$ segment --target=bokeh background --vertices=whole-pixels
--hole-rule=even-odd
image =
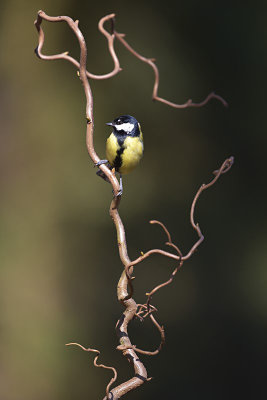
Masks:
[[[176,243],[186,252],[197,238],[189,223],[190,203],[200,184],[209,180],[226,157],[235,155],[234,168],[200,198],[195,215],[205,235],[205,242],[177,276],[174,283],[154,296],[153,304],[159,308],[158,319],[166,327],[167,343],[161,354],[153,358],[142,357],[153,380],[129,395],[129,399],[179,398],[184,399],[266,399],[267,276],[266,259],[266,87],[267,4],[260,1],[245,5],[241,2],[185,1],[146,2],[110,1],[85,2],[68,0],[19,1],[2,0],[0,7],[0,115],[1,121],[0,144],[1,181],[0,256],[0,400],[43,400],[102,399],[111,372],[93,368],[93,356],[75,348],[65,348],[64,343],[75,341],[101,350],[101,362],[118,367],[119,383],[132,376],[132,368],[116,349],[117,341],[114,326],[123,309],[116,299],[116,285],[122,269],[118,256],[115,231],[107,210],[112,196],[110,186],[96,176],[85,147],[85,98],[74,67],[63,61],[45,62],[36,58],[33,51],[38,41],[33,22],[40,7],[50,15],[68,15],[78,20],[88,43],[88,69],[97,74],[112,70],[112,62],[106,48],[106,42],[97,29],[98,19],[110,12],[117,13],[117,30],[126,33],[130,44],[143,55],[156,58],[160,73],[159,95],[182,104],[189,98],[201,102],[213,89],[230,103],[227,109],[214,99],[202,109],[176,110],[151,100],[153,74],[149,67],[136,59],[117,43],[116,48],[124,71],[110,80],[92,82],[95,111],[95,144],[97,152],[103,156],[109,129],[103,124],[122,114],[131,113],[141,122],[145,138],[145,156],[139,168],[124,180],[124,193],[120,211],[126,227],[130,258],[136,258],[142,251],[163,246],[165,238],[159,227],[148,225],[149,219],[158,219],[167,225]],[[145,302],[145,292],[168,277],[175,264],[160,257],[155,257],[136,268],[135,297],[138,302]],[[65,24],[44,24],[46,38],[45,53],[68,51],[76,57],[80,56],[76,40]],[[142,324],[136,321],[129,328],[133,343],[142,348],[153,350],[159,344],[159,335],[148,321]]]

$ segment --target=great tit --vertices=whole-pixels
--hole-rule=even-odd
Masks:
[[[109,163],[112,169],[113,167],[120,175],[120,196],[122,192],[122,174],[126,174],[132,171],[138,164],[143,154],[144,149],[143,140],[143,136],[139,122],[133,117],[129,115],[124,115],[115,119],[111,122],[106,124],[113,127],[113,131],[108,138],[106,144],[106,154],[107,160],[100,160],[96,165],[98,166],[105,163]],[[98,175],[102,176],[99,170]]]

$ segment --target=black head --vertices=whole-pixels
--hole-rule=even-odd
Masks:
[[[138,136],[140,135],[139,124],[137,120],[133,117],[129,115],[124,115],[115,119],[111,122],[106,124],[112,126],[113,128],[114,133],[118,135]]]

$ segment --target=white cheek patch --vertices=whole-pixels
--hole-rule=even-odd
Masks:
[[[119,131],[123,130],[124,131],[128,133],[130,133],[134,128],[134,124],[130,123],[123,123],[125,124],[115,125],[116,130]]]

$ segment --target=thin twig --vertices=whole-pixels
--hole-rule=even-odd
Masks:
[[[158,101],[163,103],[173,108],[182,109],[190,107],[201,107],[205,105],[213,98],[219,100],[226,108],[229,104],[220,96],[213,92],[210,93],[203,101],[199,103],[195,103],[190,99],[183,104],[179,104],[171,102],[165,99],[158,96],[159,78],[159,72],[158,68],[155,63],[155,59],[151,58],[147,58],[141,55],[131,47],[125,39],[124,40],[125,35],[114,30],[114,33],[116,37],[124,46],[127,50],[137,58],[143,62],[151,66],[154,72],[154,83],[152,95],[152,100]]]
[[[95,367],[97,367],[105,369],[112,370],[114,375],[110,380],[106,387],[106,395],[108,399],[111,385],[117,380],[117,372],[115,368],[113,367],[107,366],[103,364],[98,364],[97,361],[100,354],[100,351],[95,349],[87,348],[86,348],[78,343],[72,342],[74,343],[70,343],[66,344],[66,346],[70,346],[72,345],[80,347],[83,350],[87,352],[91,352],[96,353],[98,354],[96,355],[93,362]]]
[[[164,326],[160,326],[153,315],[153,314],[150,313],[149,316],[151,320],[158,330],[160,334],[161,338],[161,340],[160,344],[156,350],[154,351],[149,351],[140,349],[135,346],[136,345],[131,345],[131,347],[128,347],[124,345],[121,345],[117,346],[117,349],[122,351],[126,350],[130,348],[135,350],[135,352],[146,355],[153,356],[157,355],[161,350],[163,346],[165,343],[165,335]]]
[[[173,108],[182,109],[190,107],[194,107],[198,108],[204,106],[212,99],[216,99],[222,103],[226,107],[228,106],[227,102],[220,96],[213,92],[210,93],[202,102],[198,103],[193,102],[191,98],[184,103],[180,104],[174,103],[158,96],[159,78],[159,70],[155,63],[155,59],[151,58],[146,58],[133,49],[124,38],[125,34],[119,33],[115,30],[115,14],[113,13],[100,19],[98,26],[99,30],[107,39],[109,52],[113,60],[114,66],[113,70],[107,74],[97,75],[86,71],[87,78],[98,80],[108,79],[118,74],[122,69],[114,47],[114,41],[116,37],[130,53],[143,62],[151,66],[154,72],[154,83],[152,95],[152,100],[161,102]],[[46,55],[42,53],[43,43],[44,45],[44,32],[41,26],[42,19],[44,15],[41,16],[42,11],[39,11],[37,20],[34,22],[39,34],[39,43],[35,51],[38,57],[44,60],[53,60],[64,59],[70,62],[79,70],[80,66],[79,62],[69,55],[68,51],[54,55]],[[104,27],[105,22],[111,21],[112,29],[111,35]],[[59,22],[58,17],[62,20],[67,20],[62,16],[53,18],[58,19],[51,22]],[[77,26],[79,21],[74,21]]]
[[[164,287],[170,284],[173,280],[176,274],[181,268],[184,262],[180,261],[179,266],[175,268],[171,274],[170,278],[166,281],[156,286],[151,292],[145,294],[148,296],[146,306],[147,304],[148,310],[151,306],[150,303],[152,296],[153,295],[159,290]]]
[[[192,204],[190,212],[190,222],[193,228],[197,233],[199,237],[198,241],[196,242],[185,256],[181,256],[181,253],[177,246],[176,246],[180,253],[178,255],[159,249],[153,249],[148,251],[133,261],[128,264],[125,269],[126,271],[126,275],[130,277],[131,275],[132,267],[140,263],[153,254],[158,254],[174,259],[178,261],[184,261],[189,259],[200,245],[204,239],[204,237],[201,231],[199,224],[194,222],[194,216],[196,204],[199,197],[202,192],[210,187],[214,185],[221,175],[229,171],[234,162],[234,157],[230,157],[224,161],[220,168],[215,172],[216,176],[207,184],[201,185],[194,198]],[[167,235],[168,240],[171,239],[166,227],[161,223],[159,223],[162,227]],[[158,221],[152,221],[152,223],[158,223]]]
[[[139,318],[141,322],[148,316],[154,312],[156,311],[156,312],[158,311],[157,308],[150,304],[150,309],[148,310],[147,304],[139,304],[137,305],[139,309],[136,313],[135,316]],[[142,315],[143,314],[145,315]]]
[[[182,257],[182,253],[178,247],[178,246],[173,243],[171,237],[171,236],[168,230],[165,225],[161,222],[156,220],[152,220],[148,222],[151,224],[156,224],[160,225],[166,234],[168,239],[168,240],[165,244],[175,249],[179,256]]]
[[[121,71],[120,64],[117,56],[114,49],[114,42],[115,36],[108,33],[104,28],[104,23],[109,20],[112,21],[116,14],[110,14],[100,19],[98,26],[100,32],[107,38],[108,44],[108,48],[114,63],[114,67],[112,71],[106,74],[100,75],[93,74],[87,71],[86,72],[87,77],[93,79],[97,80],[101,80],[110,78],[114,76]],[[74,65],[79,71],[80,68],[80,63],[69,55],[68,51],[54,55],[46,55],[42,53],[42,49],[44,44],[45,35],[43,30],[41,26],[42,19],[44,18],[44,13],[41,11],[39,11],[37,19],[34,23],[39,34],[39,41],[38,45],[35,50],[36,53],[39,58],[45,60],[56,60],[63,59],[68,61]],[[78,22],[80,21],[74,21],[78,28]],[[60,18],[63,22],[63,17],[55,17]],[[59,22],[58,20],[54,22]]]
[[[196,231],[199,237],[199,241],[193,246],[186,256],[183,256],[182,259],[183,261],[189,259],[194,252],[204,239],[204,236],[203,236],[198,223],[195,223],[194,218],[196,204],[202,192],[207,189],[214,185],[221,175],[229,171],[232,166],[234,162],[234,158],[232,155],[230,158],[226,159],[219,169],[216,171],[214,179],[207,184],[202,184],[198,191],[197,192],[192,203],[190,214],[190,221],[192,226]]]
[[[233,157],[225,161],[219,170],[215,171],[215,178],[209,183],[200,187],[193,201],[190,216],[191,223],[200,238],[193,246],[186,256],[183,256],[178,247],[172,242],[170,234],[163,224],[157,221],[150,222],[157,223],[164,229],[168,239],[166,244],[174,249],[177,254],[173,254],[159,249],[150,250],[134,261],[129,260],[125,231],[118,209],[121,199],[118,195],[120,188],[114,173],[104,164],[98,166],[112,184],[114,195],[110,207],[110,215],[113,220],[117,233],[117,240],[120,258],[124,266],[117,288],[117,295],[125,309],[116,326],[117,334],[120,341],[120,349],[133,365],[135,374],[132,378],[111,390],[110,386],[116,380],[117,372],[113,367],[109,367],[96,363],[100,351],[93,349],[87,349],[77,343],[69,343],[78,346],[86,351],[98,353],[94,360],[95,366],[113,370],[114,376],[107,386],[105,400],[111,395],[113,400],[117,400],[128,392],[136,388],[148,380],[146,369],[137,355],[128,335],[128,324],[136,316],[143,318],[149,316],[161,335],[161,342],[159,348],[153,352],[149,352],[137,349],[140,353],[153,355],[158,353],[165,341],[164,329],[158,324],[153,315],[155,309],[150,303],[151,295],[172,281],[176,273],[181,266],[183,261],[189,258],[204,239],[198,224],[194,220],[194,214],[196,203],[202,191],[213,185],[221,175],[229,170],[233,163]],[[115,37],[135,56],[142,61],[147,63],[153,68],[155,75],[155,81],[153,91],[153,99],[157,100],[176,108],[199,107],[205,104],[212,98],[216,98],[226,105],[225,101],[219,96],[212,92],[202,103],[194,103],[190,100],[182,105],[172,103],[157,96],[159,81],[159,73],[153,59],[148,59],[142,56],[132,49],[124,39],[122,34],[118,34],[114,28],[114,14],[107,15],[99,21],[99,30],[108,39],[108,47],[114,63],[114,70],[104,75],[93,75],[86,70],[87,48],[83,35],[78,26],[79,20],[74,21],[68,16],[51,17],[39,10],[35,25],[39,34],[39,43],[36,50],[37,56],[45,60],[66,59],[79,69],[79,77],[83,85],[86,98],[86,143],[89,155],[95,165],[100,159],[95,150],[93,138],[94,125],[93,112],[93,98],[88,78],[97,79],[106,79],[117,74],[121,69],[114,48],[114,41]],[[137,311],[138,307],[132,296],[132,287],[131,280],[134,266],[152,254],[160,254],[179,261],[179,265],[173,272],[169,280],[158,286],[150,292],[148,302]],[[80,63],[69,56],[67,52],[49,56],[43,55],[42,50],[44,42],[44,34],[41,25],[43,19],[50,22],[66,22],[77,37],[80,47]],[[112,33],[110,34],[104,29],[104,23],[110,19],[112,26]],[[128,293],[128,285],[130,285],[130,293]]]

